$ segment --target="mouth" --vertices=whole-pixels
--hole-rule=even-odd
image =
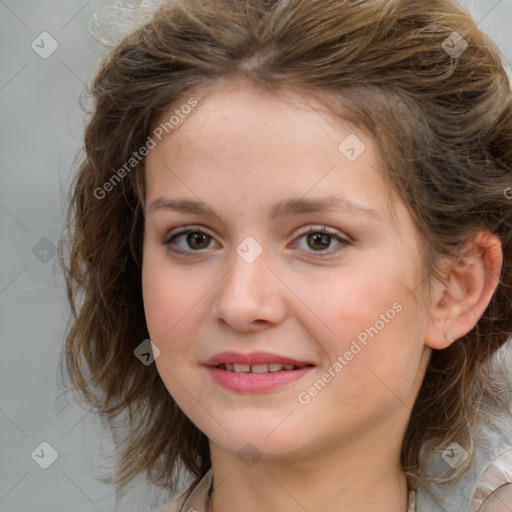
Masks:
[[[301,361],[285,356],[264,352],[253,352],[246,354],[235,352],[223,352],[210,358],[205,364],[214,382],[227,389],[239,393],[260,393],[277,391],[301,378],[316,366],[310,362]]]
[[[222,363],[214,367],[216,368],[230,372],[241,373],[252,373],[259,374],[286,371],[292,371],[309,366],[314,366],[309,364],[298,366],[289,364],[273,363],[251,364],[253,365],[246,364],[226,363]]]

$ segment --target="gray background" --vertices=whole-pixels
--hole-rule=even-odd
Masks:
[[[106,1],[93,3],[82,0],[0,0],[0,174],[0,226],[2,237],[0,248],[0,450],[0,511],[18,512],[25,511],[148,511],[171,498],[161,490],[150,486],[139,478],[127,496],[116,505],[113,488],[102,483],[95,477],[106,473],[105,466],[113,446],[108,434],[91,414],[60,394],[57,366],[68,320],[68,310],[62,276],[53,252],[59,236],[70,178],[76,167],[75,157],[80,147],[85,119],[79,105],[80,91],[92,75],[103,48],[89,36],[88,27],[93,8]],[[512,62],[512,0],[466,0],[465,4],[471,6],[480,27],[487,31],[505,54],[508,62]],[[58,451],[58,457],[48,469],[42,469],[30,456],[45,440]],[[58,44],[56,51],[45,59],[40,56],[30,46],[42,32],[48,32]],[[51,48],[46,38],[44,51]]]

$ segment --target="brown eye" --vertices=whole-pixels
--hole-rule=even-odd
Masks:
[[[210,247],[213,238],[202,230],[191,227],[181,229],[176,232],[176,230],[171,232],[163,243],[163,244],[168,246],[170,252],[179,254],[199,252]]]
[[[296,240],[294,244],[296,246],[304,252],[311,254],[318,253],[318,257],[328,256],[341,250],[352,243],[349,239],[345,238],[336,230],[332,230],[324,226],[316,226],[302,233]],[[330,248],[333,244],[335,242],[334,246]]]
[[[316,250],[322,250],[328,248],[331,242],[332,236],[324,233],[312,233],[307,236],[307,241],[310,247]]]
[[[203,249],[207,247],[211,238],[207,234],[200,232],[192,232],[187,234],[186,241],[189,246],[194,249]]]

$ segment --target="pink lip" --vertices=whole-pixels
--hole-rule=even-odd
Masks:
[[[244,393],[256,393],[276,390],[276,389],[293,382],[301,378],[315,366],[311,363],[290,358],[266,352],[254,352],[246,354],[234,352],[222,352],[208,359],[205,364],[213,380],[221,386],[232,391]],[[217,368],[217,366],[226,363],[237,364],[246,364],[250,365],[257,364],[273,363],[286,364],[297,366],[298,368],[294,370],[282,370],[277,372],[259,373],[241,373],[228,371],[221,368]]]

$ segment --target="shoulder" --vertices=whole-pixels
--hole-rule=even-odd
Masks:
[[[508,483],[500,487],[490,494],[484,502],[478,512],[510,512],[512,509],[512,483]]]
[[[203,510],[209,489],[212,485],[213,477],[211,467],[210,469],[193,489],[192,488],[189,494],[188,490],[183,491],[182,493],[171,502],[156,511],[157,512],[188,512],[192,511]]]
[[[182,509],[185,501],[185,492],[184,492],[179,495],[179,496],[156,511],[157,512],[181,512]]]
[[[478,510],[478,512],[510,512],[512,509],[512,446],[503,452],[490,463],[480,478],[473,500],[474,510]],[[478,504],[479,508],[475,508]]]

